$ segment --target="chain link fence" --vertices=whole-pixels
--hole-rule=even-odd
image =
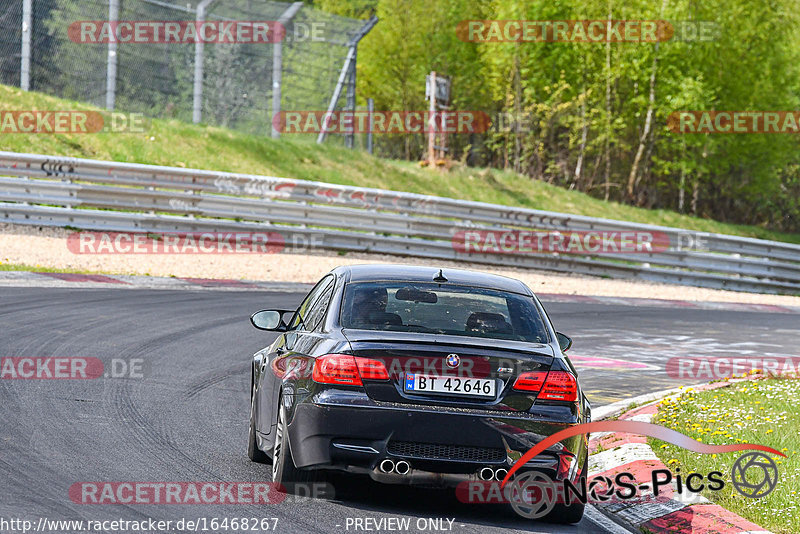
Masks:
[[[25,32],[29,32],[28,89],[112,109],[143,113],[148,116],[206,123],[269,136],[274,111],[352,109],[355,104],[355,50],[358,41],[378,19],[366,21],[335,16],[298,3],[255,0],[91,0],[5,0],[0,3],[0,83],[25,88]],[[75,30],[82,21],[132,21],[174,21],[192,25],[198,17],[206,21],[281,21],[285,34],[272,42],[204,42],[199,48],[195,42],[84,42]],[[30,28],[25,23],[26,9],[30,9]]]

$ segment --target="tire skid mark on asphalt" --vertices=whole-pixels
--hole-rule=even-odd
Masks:
[[[7,456],[15,458],[10,462],[0,458],[0,471],[3,477],[4,501],[9,500],[12,495],[17,494],[24,502],[26,507],[33,505],[42,505],[47,507],[50,514],[73,519],[95,519],[84,514],[90,510],[82,510],[69,500],[66,489],[57,481],[52,480],[53,472],[44,468],[38,468],[38,463],[34,461],[26,461],[26,451],[12,445]]]
[[[250,363],[245,361],[243,362],[230,365],[222,369],[210,371],[201,375],[197,378],[191,381],[190,385],[186,388],[185,396],[189,399],[193,399],[201,394],[208,388],[213,387],[230,379],[236,377],[243,375],[249,370]]]
[[[96,511],[88,509],[71,501],[68,495],[68,487],[63,478],[59,479],[58,475],[63,474],[64,470],[54,470],[50,464],[42,461],[41,447],[24,446],[5,439],[3,448],[8,452],[7,457],[14,458],[13,462],[7,462],[0,456],[0,471],[3,477],[3,487],[6,492],[19,491],[27,509],[32,505],[41,505],[47,508],[48,514],[63,518],[88,520],[97,518]],[[4,424],[14,429],[16,435],[24,435],[26,430],[36,424],[37,418],[31,417],[34,406],[29,402],[18,403],[21,409],[4,411]],[[55,405],[48,401],[62,398],[57,395],[43,396],[38,394],[33,397],[49,406],[48,413],[56,413],[58,409],[69,409],[67,404],[60,402]],[[138,519],[145,519],[149,516],[125,504],[123,508],[129,511]],[[7,395],[0,395],[3,400],[3,406],[7,408],[10,400]],[[31,439],[35,438],[38,427],[34,427]],[[23,395],[12,395],[14,399],[21,400]],[[76,478],[66,481],[70,484],[79,480]],[[15,415],[15,421],[7,420]],[[50,450],[44,446],[45,451]],[[67,419],[57,418],[62,421]]]
[[[178,444],[180,440],[173,435],[174,427],[161,420],[153,421],[137,406],[135,399],[148,399],[148,394],[136,392],[141,388],[150,387],[149,380],[145,383],[122,379],[121,387],[114,388],[112,402],[118,414],[124,419],[129,419],[135,423],[121,431],[127,436],[131,436],[141,445],[140,452],[144,451],[143,456],[155,457],[173,471],[179,464],[190,478],[200,473],[204,476],[212,476],[211,480],[216,480],[220,476],[207,468],[193,456],[189,454]],[[121,353],[121,357],[128,358],[148,356],[154,353],[168,353],[168,346],[172,343],[187,344],[199,333],[209,331],[214,328],[222,328],[242,320],[234,317],[227,319],[219,319],[180,329],[176,331],[151,338]],[[156,360],[151,360],[151,366],[155,366]],[[193,367],[185,367],[187,371]]]
[[[52,306],[52,298],[43,298],[41,299],[27,299],[23,301],[14,302],[2,301],[4,311],[0,311],[0,317],[11,315],[17,315],[22,312],[38,310]],[[107,299],[98,299],[82,302],[80,302],[81,305],[86,304],[105,302],[107,303]],[[24,305],[20,305],[19,302],[24,302]]]
[[[133,439],[139,446],[133,448],[143,457],[154,459],[159,463],[164,465],[166,471],[189,480],[198,473],[211,477],[210,480],[217,480],[217,475],[176,444],[169,425],[159,427],[159,422],[163,425],[165,421],[153,421],[138,408],[135,398],[147,398],[147,393],[137,393],[138,388],[133,388],[133,381],[123,380],[120,386],[112,390],[112,408],[117,414],[121,420],[128,423],[123,428],[119,425],[115,425],[111,428],[125,437]]]
[[[168,345],[188,342],[183,338],[190,338],[195,334],[205,333],[213,328],[229,326],[243,320],[240,318],[236,317],[225,320],[219,319],[192,326],[186,327],[150,338],[138,345],[118,354],[119,358],[128,358],[148,356],[159,353],[164,353],[168,354]],[[155,364],[155,359],[150,361]],[[187,339],[190,344],[191,339]]]

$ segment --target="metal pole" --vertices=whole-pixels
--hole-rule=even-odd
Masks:
[[[112,111],[115,107],[116,79],[117,77],[117,51],[116,32],[112,30],[112,34],[108,44],[106,96],[106,108]],[[119,17],[119,0],[109,0],[109,20],[113,29],[115,29],[115,22],[117,22]]]
[[[32,30],[31,26],[32,18],[32,0],[23,0],[23,17],[22,26],[20,80],[20,87],[27,92],[30,88],[30,71],[31,49],[31,38]]]
[[[348,78],[346,93],[346,109],[351,112],[355,112],[355,93],[356,73],[357,47],[354,51],[353,57],[349,67]],[[351,129],[345,135],[345,147],[351,149],[354,147],[354,134],[353,130],[355,126],[351,126]]]
[[[328,115],[334,111],[337,102],[341,93],[342,87],[350,68],[351,61],[354,61],[358,42],[372,29],[379,19],[373,15],[352,39],[348,44],[349,49],[342,68],[338,81],[331,99],[324,120]],[[323,124],[316,143],[321,144],[325,139],[327,132]]]
[[[324,116],[322,126],[316,142],[320,145],[324,140],[327,134],[325,127],[325,123],[328,117],[334,110],[341,93],[342,88],[347,74],[349,70],[350,63],[355,55],[356,46],[351,46],[349,49],[346,57],[336,86],[328,107],[327,112]]]
[[[275,128],[274,119],[279,116],[281,109],[282,85],[282,42],[286,35],[284,34],[282,39],[273,44],[273,68],[272,77],[273,81],[272,88],[273,92],[272,97],[272,123],[271,136],[276,139],[280,137],[280,132]],[[295,2],[282,14],[278,21],[280,27],[285,28],[303,5],[303,2]]]
[[[428,151],[429,161],[431,168],[435,167],[435,126],[430,127],[431,119],[435,125],[436,123],[435,115],[436,111],[436,72],[432,71],[430,75],[430,103],[429,107],[430,117],[428,122],[429,126]]]
[[[194,72],[193,103],[193,123],[200,123],[202,116],[203,71],[204,43],[200,37],[200,24],[205,21],[206,8],[216,0],[203,0],[197,5],[196,15],[196,19],[198,35],[195,45]]]
[[[367,136],[367,150],[369,154],[373,154],[373,143],[372,120],[372,115],[374,111],[374,101],[371,97],[367,99],[368,113],[368,118],[367,123],[368,127]]]

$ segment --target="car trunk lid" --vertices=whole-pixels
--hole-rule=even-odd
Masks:
[[[511,389],[517,376],[523,372],[549,370],[553,361],[553,351],[549,345],[485,338],[435,334],[345,329],[343,333],[350,343],[353,355],[381,361],[389,372],[389,381],[363,381],[366,392],[374,400],[404,404],[427,404],[504,411],[528,411],[536,396]],[[451,380],[448,385],[459,388],[457,392],[422,392],[409,390],[410,382],[417,374]],[[488,380],[494,383],[494,395],[467,394],[459,386],[473,390]]]

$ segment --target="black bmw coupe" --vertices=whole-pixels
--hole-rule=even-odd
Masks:
[[[322,472],[334,470],[364,474],[381,483],[455,486],[464,481],[502,480],[517,459],[544,438],[568,427],[590,421],[590,406],[581,389],[575,369],[565,354],[572,340],[556,332],[539,300],[523,282],[504,277],[463,270],[391,265],[362,265],[336,268],[319,281],[296,310],[261,310],[250,317],[255,328],[281,333],[273,343],[253,356],[248,456],[255,462],[272,463],[273,481],[290,489]],[[559,442],[517,472],[537,471],[555,480],[585,476],[588,452],[585,434]],[[555,521],[578,522],[583,514],[582,503],[555,507]]]

